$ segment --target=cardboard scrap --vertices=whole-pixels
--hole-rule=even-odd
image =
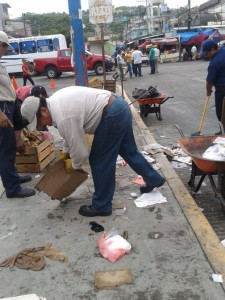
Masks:
[[[118,200],[120,201],[115,201],[115,199],[112,203],[112,208],[115,209],[122,209],[126,206],[125,201],[120,200],[122,201]]]
[[[122,269],[105,271],[100,271],[95,273],[95,285],[96,289],[100,290],[105,289],[111,289],[115,288],[120,285],[125,284],[131,284],[133,280],[132,277],[132,272],[130,268],[126,269]]]
[[[25,269],[29,270],[38,271],[44,268],[45,266],[45,257],[49,258],[49,259],[57,261],[66,262],[68,261],[66,255],[61,251],[50,243],[44,246],[32,248],[28,248],[21,251],[16,254],[9,257],[0,263],[0,267],[12,268],[14,266],[21,269]]]
[[[46,193],[52,200],[62,200],[72,194],[76,189],[79,186],[88,178],[88,174],[77,171],[74,170],[72,173],[67,173],[67,172],[64,166],[64,162],[63,160],[59,160],[52,166],[49,169],[46,173],[36,185],[35,187],[38,191]]]

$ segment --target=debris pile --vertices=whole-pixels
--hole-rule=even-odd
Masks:
[[[21,132],[21,136],[22,140],[24,143],[26,147],[30,147],[37,146],[43,142],[44,141],[44,137],[43,133],[37,130],[31,132],[28,130],[24,128]]]
[[[95,77],[89,81],[89,87],[92,88],[97,88],[102,89],[103,87],[103,82],[96,77]]]

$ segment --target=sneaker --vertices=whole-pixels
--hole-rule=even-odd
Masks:
[[[160,184],[156,185],[157,186],[152,186],[148,185],[142,186],[140,188],[140,192],[141,194],[145,193],[149,193],[150,192],[155,188],[161,187],[166,181],[167,180],[163,179]]]

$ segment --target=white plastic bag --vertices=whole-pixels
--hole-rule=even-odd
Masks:
[[[130,253],[131,247],[130,243],[118,234],[118,233],[114,228],[107,233],[106,232],[102,234],[99,238],[98,244],[99,246],[99,251],[102,256],[110,261],[114,263],[115,262],[125,254]]]

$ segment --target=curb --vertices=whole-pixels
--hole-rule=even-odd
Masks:
[[[162,169],[160,170],[163,174],[175,198],[179,204],[186,218],[199,242],[214,272],[222,275],[225,281],[225,249],[218,238],[208,221],[203,214],[199,209],[196,203],[184,185],[180,178],[170,164],[166,157],[156,154],[157,161],[162,164]],[[138,113],[133,105],[130,105],[133,117],[146,143],[145,144],[156,143],[154,138]],[[131,104],[131,101],[124,90],[124,97],[127,102]],[[117,87],[121,93],[121,87],[117,86]],[[222,283],[222,285],[225,289],[225,283]]]

